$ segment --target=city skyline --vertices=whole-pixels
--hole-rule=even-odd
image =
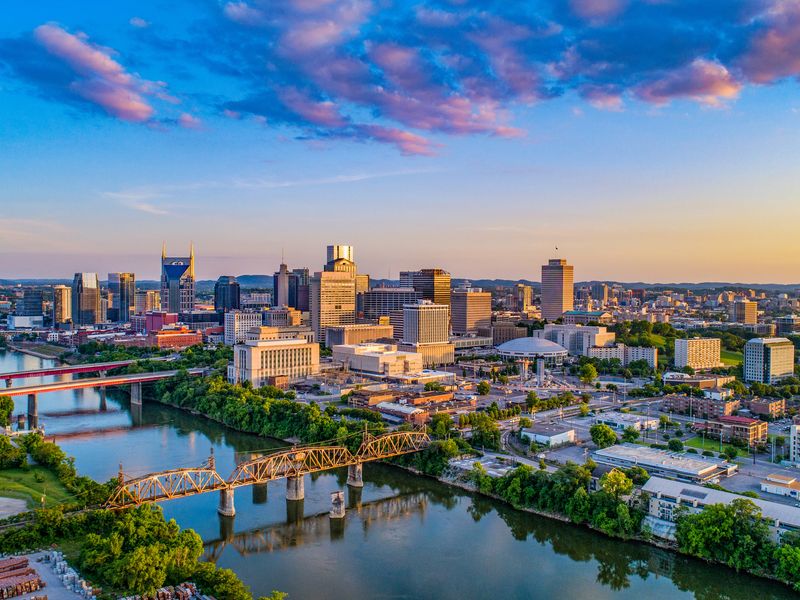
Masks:
[[[336,237],[360,248],[359,265],[377,278],[434,263],[461,277],[533,278],[556,244],[577,268],[576,278],[657,282],[701,281],[800,282],[794,221],[800,212],[793,174],[800,145],[800,104],[797,99],[799,5],[778,0],[678,3],[575,0],[516,7],[419,3],[394,12],[364,0],[343,3],[303,0],[276,5],[254,2],[178,3],[165,12],[157,2],[119,2],[113,8],[84,10],[53,2],[11,6],[0,28],[0,123],[5,151],[0,154],[0,277],[66,277],[77,271],[133,271],[152,279],[149,250],[165,239],[177,247],[197,240],[206,258],[198,263],[198,278],[213,279],[224,273],[273,273],[283,248],[289,264],[319,266],[318,248]],[[405,264],[394,264],[395,246],[408,240]],[[108,262],[87,259],[109,251]],[[176,239],[175,222],[185,229]]]

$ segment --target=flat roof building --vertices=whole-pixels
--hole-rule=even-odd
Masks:
[[[793,343],[785,338],[771,337],[769,338],[753,338],[745,343],[743,368],[745,381],[762,383],[770,385],[778,381],[794,375],[794,359],[795,351]]]
[[[480,288],[463,287],[453,290],[451,297],[451,309],[452,329],[453,333],[458,335],[477,332],[478,328],[490,325],[491,321],[491,293]]]
[[[619,468],[642,467],[652,475],[693,482],[707,482],[734,475],[738,469],[738,465],[724,461],[709,459],[700,456],[663,450],[625,443],[597,450],[593,454],[594,460],[598,463]]]
[[[417,373],[423,370],[423,357],[420,353],[400,351],[395,344],[362,343],[349,345],[337,345],[333,347],[333,361],[344,363],[352,371],[378,375],[396,375],[404,373]]]
[[[521,429],[520,436],[525,440],[550,447],[555,447],[565,445],[576,442],[576,431],[572,428],[557,424],[539,423],[535,423],[530,427]]]
[[[249,340],[234,346],[234,363],[229,366],[228,375],[230,382],[241,383],[248,381],[256,388],[266,385],[274,385],[276,378],[285,377],[292,380],[317,373],[319,369],[319,345],[304,339],[271,339]]]
[[[630,413],[611,411],[598,414],[595,419],[595,423],[605,424],[615,429],[622,430],[631,427],[638,431],[653,430],[657,429],[659,424],[659,419]]]
[[[720,358],[721,352],[721,340],[718,338],[695,338],[683,339],[679,338],[675,340],[675,355],[674,362],[676,368],[681,369],[689,367],[695,370],[702,370],[715,368],[723,365]]]
[[[542,318],[552,322],[561,317],[564,313],[573,309],[574,305],[574,269],[572,265],[568,265],[565,259],[549,259],[548,264],[541,267],[541,307]]]

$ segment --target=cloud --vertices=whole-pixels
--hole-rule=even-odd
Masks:
[[[178,119],[178,123],[181,127],[191,129],[198,129],[202,127],[202,123],[200,119],[188,113],[182,113]]]
[[[742,70],[749,79],[757,83],[769,83],[791,76],[800,76],[800,3],[787,1],[778,3],[760,19],[756,23],[756,32],[750,40],[747,49],[738,62]]]
[[[149,214],[161,216],[170,214],[169,212],[148,202],[136,200],[131,200],[123,204],[128,207],[135,210]]]
[[[144,19],[139,17],[133,17],[129,20],[129,24],[134,27],[142,29],[150,26],[150,23]]]
[[[697,59],[690,64],[682,68],[667,73],[661,78],[641,85],[635,92],[643,99],[654,104],[664,104],[675,98],[688,98],[707,105],[719,105],[722,100],[735,98],[741,89],[741,85],[722,64],[702,59]]]

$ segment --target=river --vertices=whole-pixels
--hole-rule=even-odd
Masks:
[[[361,598],[401,599],[528,598],[657,599],[690,598],[743,600],[796,598],[789,588],[644,545],[617,541],[581,528],[511,509],[507,506],[391,467],[371,463],[364,467],[364,488],[360,492],[346,491],[348,510],[344,522],[331,522],[327,515],[332,491],[346,489],[344,470],[306,476],[304,502],[286,502],[284,481],[260,487],[240,488],[235,491],[236,517],[224,519],[216,514],[217,493],[207,494],[163,503],[164,514],[184,527],[194,528],[206,542],[206,558],[235,571],[257,597],[278,589],[289,593],[290,600]],[[79,390],[39,395],[39,420],[67,453],[75,457],[79,473],[104,481],[116,474],[121,462],[127,477],[204,462],[213,446],[218,471],[225,477],[243,456],[278,446],[277,442],[235,432],[207,420],[161,405],[146,402],[140,414],[133,415],[123,395],[110,393],[103,411],[97,390]],[[0,350],[0,372],[34,369],[51,362],[39,358]],[[25,398],[16,398],[16,413],[26,411]]]

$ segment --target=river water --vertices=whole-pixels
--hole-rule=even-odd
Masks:
[[[165,515],[198,532],[206,543],[206,559],[234,570],[258,597],[277,589],[290,593],[289,600],[364,598],[399,599],[534,598],[649,599],[688,598],[744,600],[797,597],[786,587],[644,545],[617,541],[578,527],[521,512],[499,503],[385,465],[364,465],[364,488],[360,491],[346,490],[348,509],[344,522],[331,522],[327,515],[331,491],[347,489],[345,470],[306,476],[304,502],[286,502],[284,482],[235,490],[236,517],[223,519],[216,513],[216,492],[163,503]],[[67,453],[75,457],[79,472],[101,481],[116,475],[121,462],[127,476],[203,463],[213,447],[219,473],[224,477],[252,453],[277,447],[277,442],[231,431],[217,424],[162,405],[145,403],[140,414],[133,414],[124,395],[110,393],[104,408],[97,390],[77,390],[40,395],[39,420]],[[0,372],[38,368],[49,361],[0,349]],[[16,398],[16,413],[26,411],[25,398]]]

